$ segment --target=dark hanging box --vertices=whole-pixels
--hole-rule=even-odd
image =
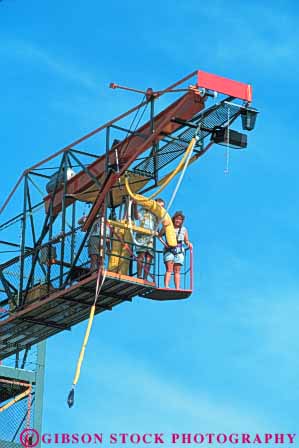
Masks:
[[[244,131],[245,130],[250,131],[254,129],[258,112],[256,109],[252,109],[246,108],[248,109],[243,109],[241,112],[242,127]]]
[[[226,146],[228,145],[233,148],[238,149],[242,149],[247,147],[247,135],[227,128],[219,128],[221,129],[216,129],[213,131],[211,140],[218,144]]]

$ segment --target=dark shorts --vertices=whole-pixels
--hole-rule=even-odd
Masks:
[[[88,252],[89,256],[94,255],[100,255],[100,237],[95,235],[91,235],[88,242]]]

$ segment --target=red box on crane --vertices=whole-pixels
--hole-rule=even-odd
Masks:
[[[198,87],[204,88],[241,99],[251,102],[252,100],[252,85],[232,80],[202,71],[203,70],[198,70],[197,75],[197,83]]]

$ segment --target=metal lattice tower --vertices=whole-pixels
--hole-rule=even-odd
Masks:
[[[9,358],[5,361],[5,365],[0,365],[0,410],[3,409],[0,413],[0,448],[18,448],[22,446],[20,442],[20,436],[25,429],[34,429],[41,434],[42,424],[43,396],[44,378],[45,352],[45,342],[41,342],[29,351],[24,351],[17,357],[13,357]],[[36,446],[40,448],[40,443]]]

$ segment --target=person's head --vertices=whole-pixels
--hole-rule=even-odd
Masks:
[[[156,201],[161,207],[165,207],[165,203],[163,199],[161,198],[157,198]]]
[[[172,220],[173,223],[175,228],[181,227],[183,225],[185,218],[185,217],[182,211],[178,211],[173,215]]]

